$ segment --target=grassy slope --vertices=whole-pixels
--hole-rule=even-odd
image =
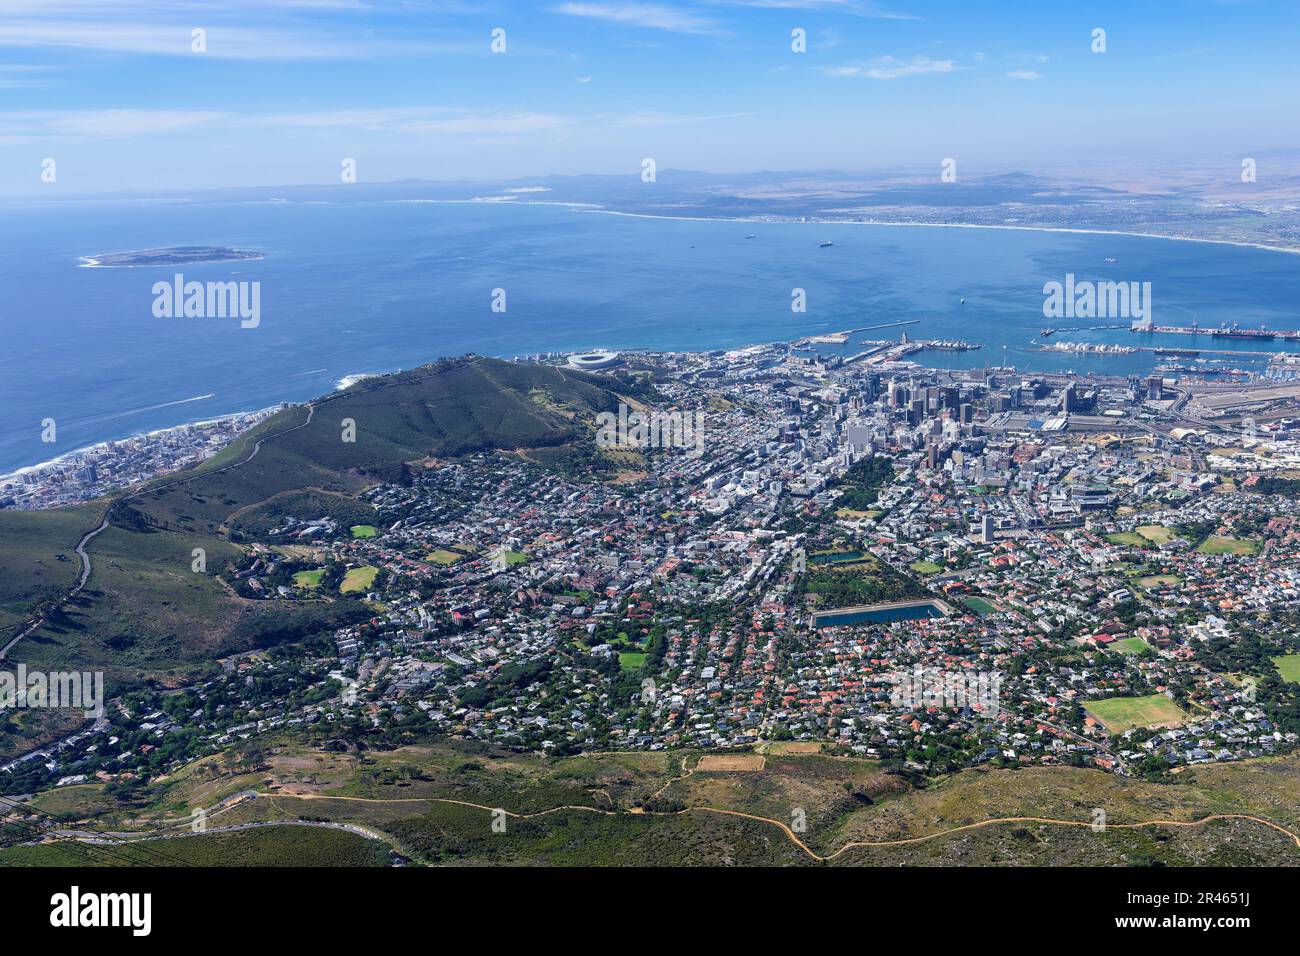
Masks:
[[[55,511],[35,512],[0,511],[0,642],[7,641],[30,616],[34,603],[63,593],[75,583],[80,572],[80,563],[74,550],[82,535],[96,525],[103,508],[102,504],[89,504]]]
[[[153,490],[115,503],[112,529],[91,542],[93,572],[85,592],[56,619],[14,649],[11,659],[49,667],[103,668],[115,686],[151,675],[177,681],[217,655],[275,639],[272,606],[240,603],[213,576],[236,551],[225,535],[231,516],[243,531],[263,530],[281,507],[324,507],[325,493],[349,496],[380,478],[398,477],[404,462],[495,448],[547,447],[554,450],[584,439],[593,412],[618,405],[609,379],[561,369],[478,359],[427,367],[367,381],[322,399],[309,425],[305,407],[285,409],[194,470],[156,482]],[[33,603],[71,585],[80,569],[72,550],[81,534],[97,525],[103,501],[67,509],[32,513],[0,512],[0,628],[17,626]],[[372,515],[368,507],[339,504],[340,514],[353,524]],[[191,551],[206,548],[209,576],[190,572]],[[356,442],[341,441],[343,419],[356,422]],[[255,456],[246,462],[258,438],[266,438]],[[56,553],[66,553],[72,560],[56,562]]]
[[[1033,816],[1089,823],[1101,807],[1112,825],[1103,832],[1043,823],[1009,823],[945,834],[911,845],[856,848],[836,858],[836,865],[1136,865],[1157,862],[1169,865],[1300,865],[1300,849],[1284,834],[1250,821],[1223,820],[1192,828],[1155,827],[1127,830],[1112,826],[1161,819],[1192,821],[1217,813],[1251,814],[1299,830],[1300,758],[1281,758],[1199,767],[1159,784],[1069,767],[965,771],[919,788],[873,761],[820,754],[773,756],[756,772],[696,772],[682,778],[681,760],[693,768],[699,754],[604,754],[549,760],[530,755],[490,755],[465,744],[445,743],[364,755],[327,753],[288,743],[259,768],[207,757],[162,782],[143,806],[117,807],[98,784],[42,795],[37,802],[44,812],[92,820],[98,829],[166,824],[241,790],[271,787],[275,800],[251,799],[209,821],[214,825],[303,818],[358,824],[380,831],[420,862],[440,864],[813,864],[813,860],[770,823],[708,812],[709,806],[792,823],[793,810],[802,809],[808,825],[801,838],[818,853],[831,853],[851,841],[883,841],[929,835],[994,818]],[[510,817],[504,834],[492,831],[490,811],[431,799],[451,799],[523,813],[579,806],[527,819]],[[657,809],[693,808],[682,814],[594,813],[615,808],[623,812],[662,793]],[[0,863],[11,860],[15,851],[0,851]]]
[[[0,853],[0,866],[76,866],[158,865],[165,858],[168,863],[208,866],[291,866],[295,867],[384,866],[388,863],[388,848],[382,844],[353,833],[323,828],[284,826],[150,841],[137,845],[119,845],[108,849],[68,842],[13,848]]]

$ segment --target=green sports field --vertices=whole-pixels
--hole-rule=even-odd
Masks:
[[[1272,662],[1276,665],[1283,680],[1293,683],[1300,683],[1300,654],[1294,654],[1271,658]]]
[[[313,589],[319,587],[325,571],[324,567],[318,569],[301,571],[294,574],[293,578],[295,586],[303,588],[308,588]]]
[[[1188,716],[1163,694],[1134,698],[1111,698],[1103,700],[1084,702],[1085,710],[1099,720],[1114,734],[1121,734],[1135,727],[1175,727],[1186,722]]]
[[[1243,555],[1247,556],[1256,554],[1259,549],[1259,543],[1251,539],[1240,539],[1228,536],[1211,535],[1196,549],[1201,553],[1214,555],[1220,554]]]
[[[626,651],[619,653],[619,661],[621,669],[628,672],[633,672],[639,670],[643,665],[647,657],[647,653],[641,652]]]
[[[1158,545],[1164,544],[1172,540],[1176,537],[1175,533],[1166,527],[1159,525],[1143,525],[1136,529],[1138,534],[1152,543]]]
[[[370,538],[376,536],[377,530],[376,526],[365,524],[351,526],[350,530],[353,538]]]
[[[1142,547],[1149,543],[1145,538],[1136,532],[1127,531],[1125,532],[1119,532],[1106,535],[1106,540],[1113,544]]]
[[[378,573],[378,569],[373,567],[362,567],[348,570],[340,586],[340,592],[349,593],[365,591],[371,587]]]
[[[1115,642],[1114,647],[1121,652],[1127,654],[1139,655],[1150,653],[1151,647],[1142,638],[1136,637],[1130,637]]]

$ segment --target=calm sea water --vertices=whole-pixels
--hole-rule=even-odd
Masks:
[[[808,334],[915,319],[905,330],[911,338],[961,338],[985,345],[979,352],[921,354],[918,361],[964,368],[1008,361],[1027,369],[1143,373],[1155,363],[1150,355],[1094,357],[1037,353],[1028,346],[1044,325],[1042,283],[1073,271],[1079,278],[1151,281],[1156,322],[1300,327],[1300,257],[1266,250],[1138,238],[985,230],[642,219],[542,205],[397,203],[104,203],[0,206],[0,472],[35,463],[93,442],[325,393],[347,375],[409,367],[465,351],[501,356],[592,348],[709,349],[796,338]],[[79,255],[179,245],[219,245],[263,250],[264,261],[186,266],[186,280],[260,280],[263,318],[257,329],[241,329],[235,320],[153,318],[151,286],[177,269],[80,269]],[[1055,340],[1136,343],[1128,331],[1059,332]],[[40,443],[40,422],[50,416],[58,422],[58,445]],[[808,312],[791,313],[791,289],[807,290]],[[502,315],[489,309],[494,288],[506,289],[508,310]],[[858,338],[896,338],[902,328],[862,333]],[[1170,335],[1154,345],[1188,346],[1192,340]],[[1218,341],[1214,347],[1270,348]]]

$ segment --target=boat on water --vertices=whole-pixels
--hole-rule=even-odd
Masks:
[[[1118,263],[1118,259],[1114,257],[1106,257],[1104,261],[1109,264],[1114,264]]]
[[[835,244],[831,241],[824,241],[819,244],[820,249],[821,248],[831,247]]]
[[[749,234],[744,237],[747,239],[752,239],[756,238],[756,234]]]
[[[1221,338],[1271,341],[1278,336],[1274,331],[1263,328],[1258,329],[1244,328],[1234,322],[1231,326],[1221,326],[1211,332],[1211,338]]]
[[[1041,330],[1040,335],[1045,338],[1050,336],[1054,334],[1057,330],[1054,328],[1049,327]]]

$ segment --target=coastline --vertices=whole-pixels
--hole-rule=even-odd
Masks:
[[[769,217],[681,216],[629,212],[609,209],[584,209],[579,211],[635,218],[710,222],[727,222],[792,225],[851,226],[879,226],[1000,230],[1111,236],[1179,241],[1234,246],[1296,255],[1300,255],[1300,246],[1281,246],[1237,240],[1159,234],[1117,230],[999,224],[911,222],[894,220],[850,220],[821,218],[787,219],[776,219]]]
[[[1238,240],[1166,235],[1137,231],[1001,224],[911,222],[894,220],[847,220],[819,217],[801,220],[760,216],[753,217],[669,215],[626,211],[588,203],[528,198],[512,194],[503,196],[453,199],[425,199],[409,198],[376,200],[381,204],[509,205],[568,207],[573,213],[599,213],[630,218],[743,224],[747,226],[760,225],[879,226],[1001,230],[1170,240],[1242,247],[1298,255],[1300,246],[1286,247]],[[101,450],[108,444],[153,438],[189,427],[200,427],[280,408],[293,400],[285,399],[263,408],[238,410],[220,415],[180,422],[161,428],[100,439],[42,461],[0,473],[0,484],[21,479],[23,475],[57,467],[71,459]],[[346,374],[335,381],[334,390],[342,390],[366,378],[403,371],[399,369]],[[83,267],[114,268],[100,265],[97,257],[82,256]],[[758,343],[751,343],[732,346],[743,349]]]
[[[0,486],[16,481],[20,483],[24,476],[62,467],[72,460],[85,455],[106,452],[109,445],[129,443],[144,440],[161,438],[187,429],[217,426],[246,418],[263,420],[288,406],[289,402],[281,402],[261,409],[237,411],[221,415],[203,418],[143,432],[137,432],[120,437],[103,439],[60,454],[50,459],[0,474]],[[258,422],[254,421],[249,428]]]

